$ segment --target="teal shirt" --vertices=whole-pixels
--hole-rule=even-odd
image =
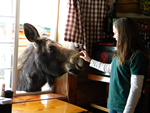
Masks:
[[[148,59],[140,52],[136,52],[132,58],[127,62],[123,63],[123,65],[118,65],[118,56],[117,56],[112,60],[111,69],[111,74],[109,88],[109,94],[108,103],[108,107],[114,110],[121,111],[123,112],[124,109],[126,104],[127,99],[129,94],[130,88],[130,81],[131,75],[144,75],[146,76],[148,69]]]

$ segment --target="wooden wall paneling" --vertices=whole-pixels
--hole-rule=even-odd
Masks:
[[[70,102],[81,107],[88,109],[92,106],[89,105],[92,103],[96,103],[103,104],[107,102],[107,97],[106,84],[104,83],[91,80],[88,79],[88,74],[90,73],[90,69],[89,67],[87,68],[83,71],[82,71],[80,75],[76,77],[74,76],[69,76],[69,98]]]
[[[77,76],[76,76],[69,74],[68,77],[68,99],[70,103],[77,105],[77,95],[76,97],[77,93]]]
[[[128,1],[130,0],[118,0],[118,5],[117,12],[120,13],[134,13],[141,14],[140,6],[139,5],[139,1],[138,0],[134,0]]]
[[[64,96],[67,98],[69,103],[77,105],[84,108],[89,108],[91,103],[97,103],[102,104],[107,102],[107,98],[106,84],[104,83],[99,82],[91,80],[88,79],[89,70],[90,71],[88,67],[86,70],[82,71],[80,75],[76,76],[69,74],[68,75],[66,74],[58,78],[56,78],[54,86],[54,93],[63,95]]]
[[[144,93],[145,95],[145,99],[144,110],[145,112],[143,113],[150,113],[150,81],[147,81],[145,87]]]
[[[63,95],[64,97],[65,95],[67,99],[68,93],[68,86],[67,88],[68,84],[68,76],[69,75],[66,74],[62,75],[62,76],[55,79],[55,82],[53,90],[54,93]]]
[[[141,14],[141,11],[138,4],[118,4],[118,8],[117,12],[120,13],[136,13]]]
[[[91,103],[103,104],[107,103],[107,99],[106,96],[107,98],[106,89],[106,84],[101,82],[94,81],[90,80],[92,81],[82,83],[78,83],[77,94],[77,105],[82,107],[85,108],[89,108]]]
[[[131,3],[129,4],[134,3],[138,3],[138,0],[118,0],[118,4],[128,4]]]

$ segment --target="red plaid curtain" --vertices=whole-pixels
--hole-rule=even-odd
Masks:
[[[106,8],[107,0],[69,0],[69,9],[67,23],[65,31],[65,39],[63,40],[71,42],[78,43],[78,47],[76,43],[75,45],[76,47],[81,49],[86,49],[88,53],[91,53],[92,49],[93,43],[98,42],[99,42],[105,37],[104,28],[104,21],[106,14]],[[84,48],[85,47],[87,48]]]

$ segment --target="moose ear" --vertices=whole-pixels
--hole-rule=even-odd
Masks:
[[[31,42],[36,42],[37,38],[41,37],[40,36],[36,28],[32,25],[28,23],[25,23],[23,27],[24,29],[24,33],[27,39]]]

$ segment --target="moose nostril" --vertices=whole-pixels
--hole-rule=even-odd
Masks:
[[[79,67],[77,68],[80,68],[82,70],[86,68],[88,64],[86,61],[81,58],[79,58],[76,65]]]
[[[80,68],[78,69],[82,70],[86,67],[85,66],[84,64],[85,64],[83,60],[81,59],[80,58],[76,64],[77,68]]]
[[[78,70],[83,70],[83,67],[82,67],[77,64],[75,64]]]

